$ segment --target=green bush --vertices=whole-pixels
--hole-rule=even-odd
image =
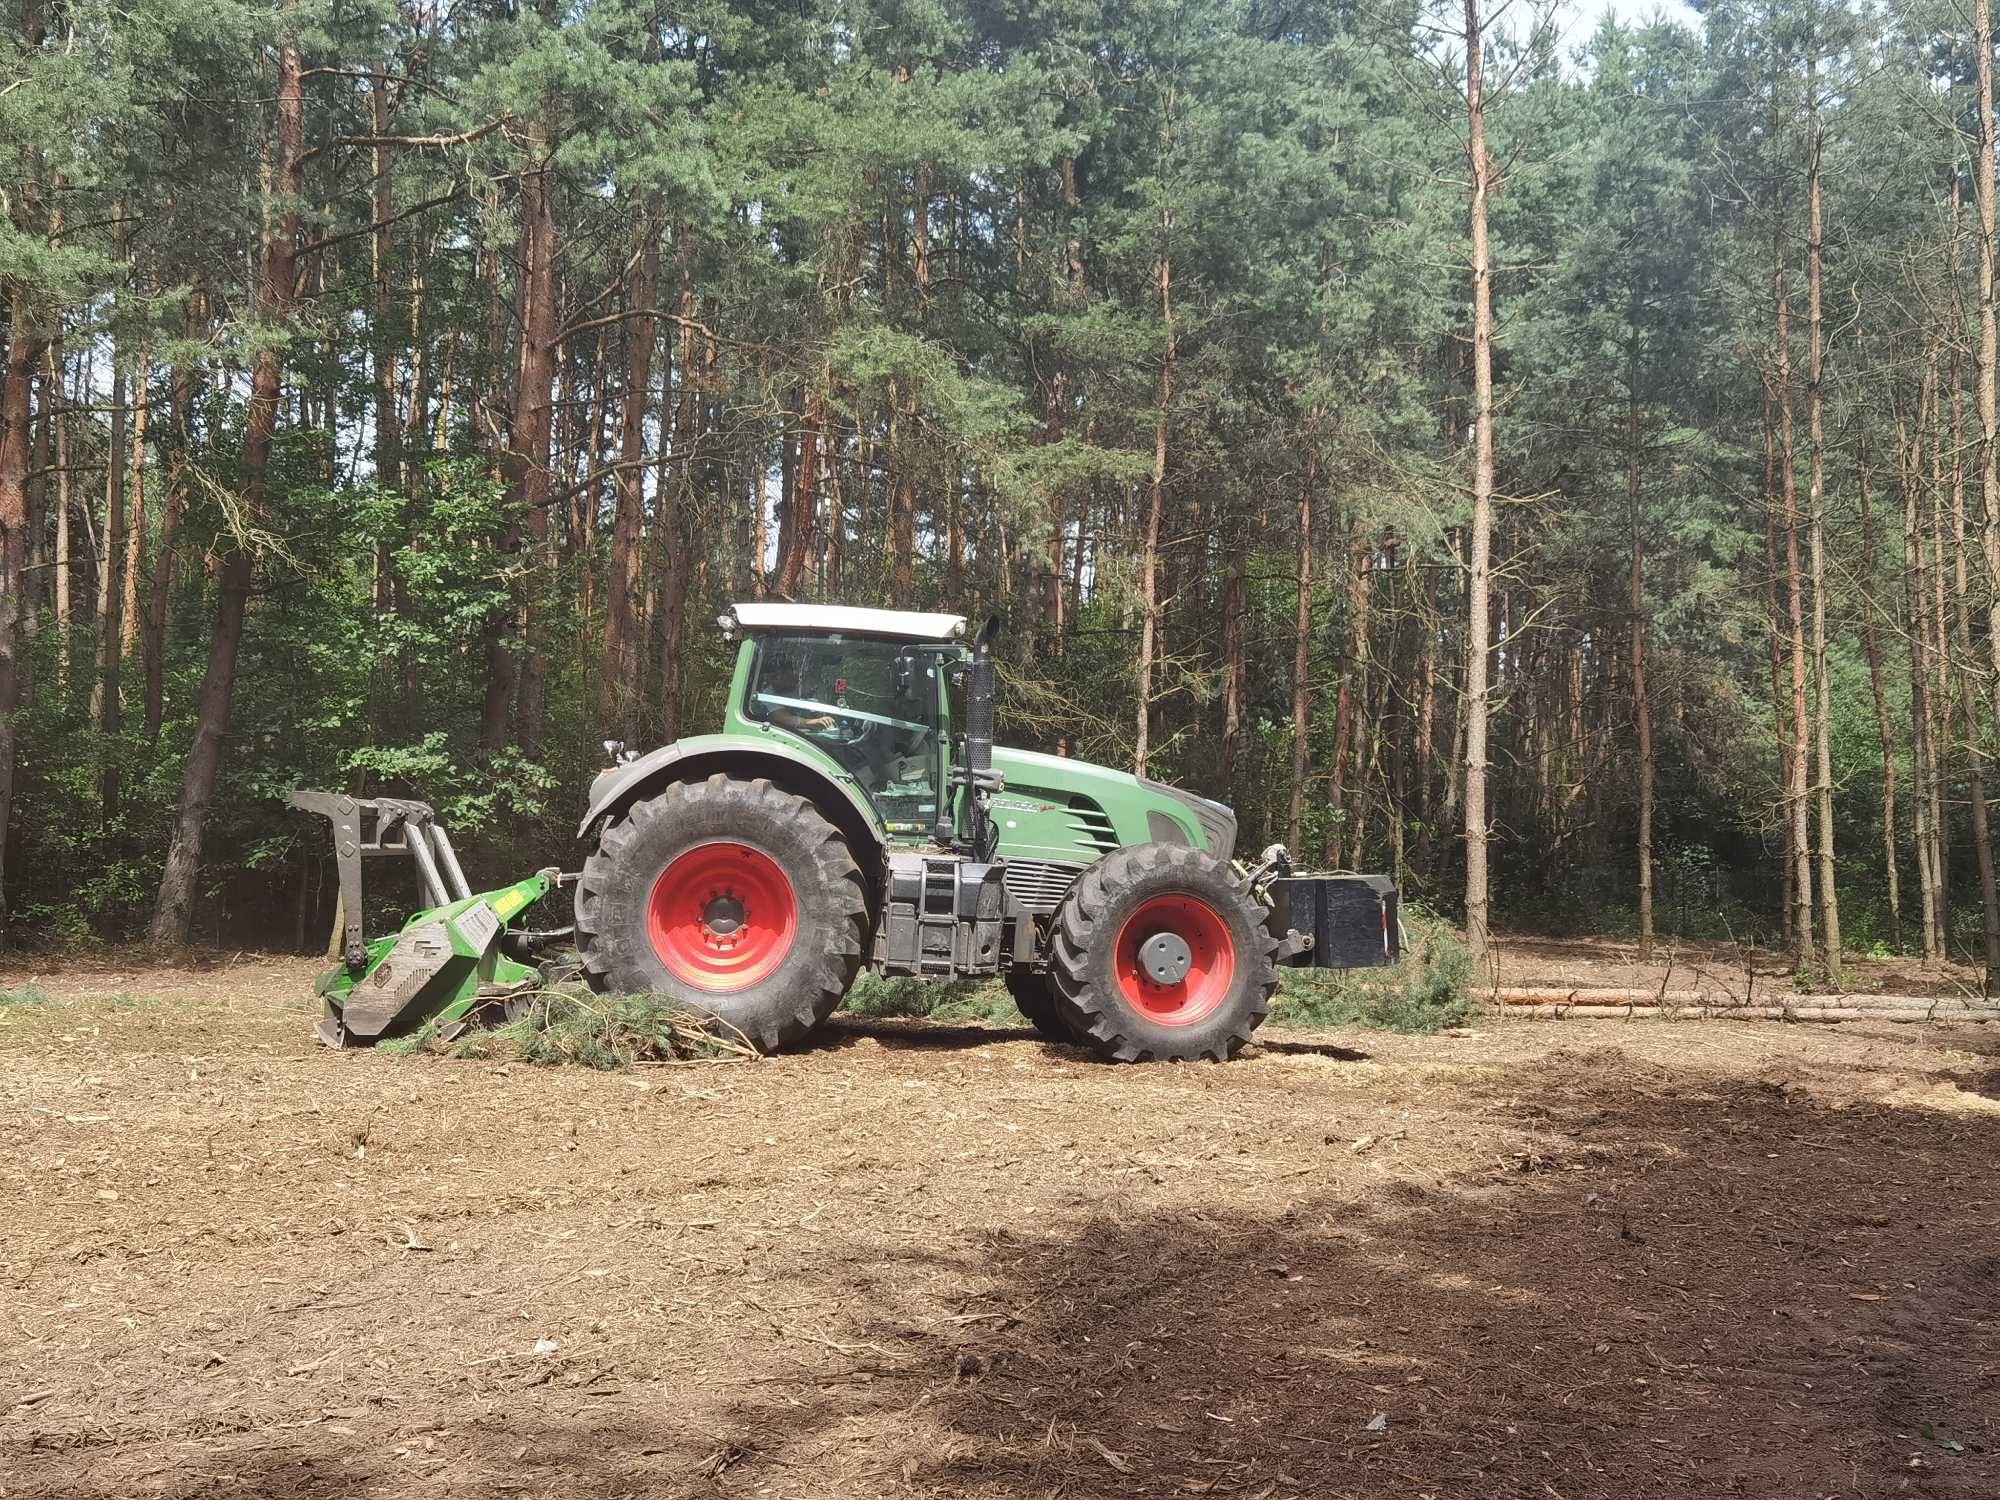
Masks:
[[[1270,1020],[1277,1026],[1310,1029],[1351,1026],[1411,1033],[1432,1033],[1462,1023],[1474,1010],[1469,988],[1475,972],[1470,953],[1448,924],[1411,907],[1404,913],[1405,955],[1399,963],[1387,969],[1326,970],[1286,969]]]

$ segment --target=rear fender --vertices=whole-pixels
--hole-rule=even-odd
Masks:
[[[739,779],[767,778],[782,789],[807,799],[846,836],[871,892],[880,881],[881,851],[888,837],[875,810],[853,778],[829,759],[771,733],[748,742],[741,736],[697,736],[675,742],[602,773],[591,786],[589,807],[577,834],[583,840],[601,819],[620,816],[636,801],[656,794],[670,784],[702,780],[718,772]]]

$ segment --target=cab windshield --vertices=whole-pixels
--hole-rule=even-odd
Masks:
[[[763,637],[758,641],[744,706],[745,715],[813,742],[851,773],[874,803],[891,833],[929,834],[937,824],[939,781],[939,652],[919,643],[825,634]]]

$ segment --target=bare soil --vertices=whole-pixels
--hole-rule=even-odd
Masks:
[[[1112,1069],[1012,1030],[838,1020],[814,1048],[775,1060],[604,1073],[320,1050],[308,1041],[310,963],[252,960],[167,972],[99,966],[0,980],[0,1487],[6,1496],[981,1496],[1503,1497],[2000,1496],[2000,1033],[1979,1027],[1494,1021],[1435,1038],[1277,1034],[1234,1065]]]

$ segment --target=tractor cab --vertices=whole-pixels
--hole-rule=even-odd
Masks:
[[[866,795],[892,839],[949,841],[954,831],[948,775],[951,762],[949,673],[966,655],[963,617],[945,614],[776,603],[737,604],[721,621],[725,630],[743,633],[726,713],[731,732],[777,734],[800,741],[831,761]]]

